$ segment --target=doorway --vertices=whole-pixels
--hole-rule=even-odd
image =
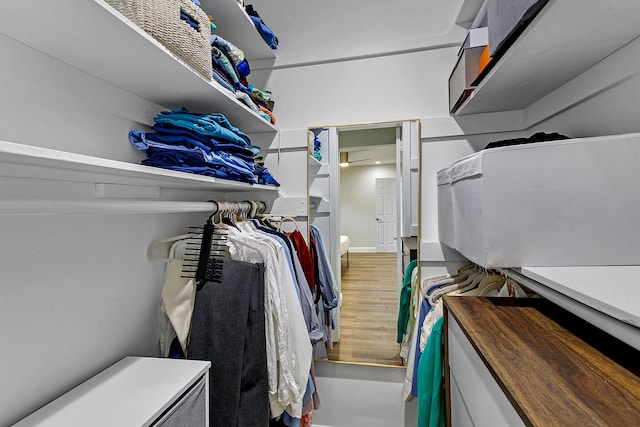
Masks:
[[[392,178],[376,178],[375,182],[376,188],[376,221],[377,225],[376,240],[376,249],[378,253],[392,253],[397,251],[397,236],[396,191],[396,177]]]
[[[380,348],[383,339],[388,339],[389,348],[397,348],[394,331],[397,320],[397,307],[405,260],[403,243],[407,237],[417,238],[417,193],[416,184],[419,129],[419,121],[407,121],[320,128],[310,128],[310,150],[320,147],[319,160],[310,159],[309,201],[318,200],[310,217],[310,223],[322,227],[329,236],[331,251],[330,257],[340,296],[340,307],[332,312],[335,327],[333,336],[340,353],[351,355],[347,361],[357,363],[370,348]],[[375,315],[389,329],[384,336],[367,334],[374,341],[368,344],[363,342],[363,334],[349,328],[348,322],[353,321],[362,323],[362,319],[371,318],[372,313],[365,312],[376,308],[376,304],[350,303],[364,283],[363,293],[368,296],[377,288],[386,295],[375,300],[384,301],[385,315],[379,309]],[[381,363],[398,366],[392,354],[384,360],[374,361],[368,356],[362,363]],[[345,236],[350,243],[346,257],[340,244]],[[342,356],[334,351],[330,360],[341,360]],[[346,342],[350,336],[357,337],[357,343]],[[382,267],[383,271],[376,273],[371,266]],[[321,211],[324,201],[328,211]],[[355,297],[362,303],[362,296]]]

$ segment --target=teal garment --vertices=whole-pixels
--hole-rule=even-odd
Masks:
[[[404,334],[405,334],[411,310],[411,278],[413,270],[417,265],[417,260],[412,260],[408,265],[405,272],[400,298],[397,326],[397,343],[402,343]]]
[[[445,407],[444,372],[444,357],[443,353],[444,345],[444,338],[443,331],[444,319],[442,316],[434,325],[419,363],[418,368],[418,383],[417,387],[418,399],[418,427],[444,427],[446,414]]]

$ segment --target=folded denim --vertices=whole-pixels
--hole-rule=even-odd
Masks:
[[[155,124],[167,124],[187,129],[222,140],[239,143],[247,146],[251,145],[249,137],[231,124],[224,115],[214,113],[210,114],[198,113],[193,113],[182,107],[169,112],[167,111],[162,112],[154,117]]]
[[[252,162],[255,155],[254,152],[246,147],[223,141],[218,141],[212,138],[208,139],[194,132],[176,128],[163,127],[155,125],[151,128],[157,133],[145,133],[142,137],[146,139],[171,145],[183,145],[189,147],[199,147],[207,151],[223,151],[238,157],[248,162]]]
[[[198,31],[199,31],[199,26],[198,22],[194,21],[192,17],[185,13],[181,11],[180,12],[180,19],[184,21],[192,28]]]
[[[254,9],[252,5],[246,5],[245,9],[247,13],[253,22],[256,28],[266,43],[273,49],[277,49],[278,43],[278,39],[270,28],[266,24]]]
[[[217,66],[214,65],[212,72],[212,76],[216,82],[217,82],[226,89],[233,93],[235,93],[235,89],[233,85],[229,81],[226,77],[226,76],[222,70],[219,71]]]
[[[238,83],[240,79],[238,73],[235,68],[231,61],[221,50],[214,46],[212,46],[212,61],[218,65],[224,70],[226,75],[235,83]]]
[[[280,183],[271,175],[267,168],[261,166],[255,165],[255,171],[254,173],[256,177],[259,184],[272,185],[279,187]]]
[[[255,183],[257,178],[252,174],[242,173],[235,169],[221,165],[216,165],[200,164],[194,163],[196,159],[191,156],[190,153],[162,150],[155,150],[151,147],[148,152],[149,157],[141,162],[145,165],[184,172],[251,183]]]
[[[166,160],[167,164],[216,168],[223,167],[226,172],[230,170],[235,171],[239,175],[253,178],[255,169],[253,163],[245,161],[231,154],[222,151],[216,152],[209,151],[199,147],[191,147],[180,145],[173,145],[155,141],[148,139],[143,131],[131,131],[129,134],[130,141],[135,148],[143,152],[147,155],[149,161],[153,161],[157,163],[158,159],[173,159],[173,162]]]
[[[234,69],[240,79],[246,78],[250,73],[250,68],[248,63],[245,58],[243,51],[233,44],[216,34],[212,34],[210,38],[210,42],[213,51],[214,47],[224,54],[234,67]]]

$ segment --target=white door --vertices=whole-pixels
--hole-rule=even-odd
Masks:
[[[376,178],[376,210],[377,232],[377,244],[376,246],[377,252],[390,252],[395,253],[397,250],[397,231],[396,198],[396,182],[395,178]]]

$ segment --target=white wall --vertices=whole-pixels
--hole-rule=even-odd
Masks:
[[[273,91],[276,102],[274,112],[278,118],[278,126],[284,130],[381,121],[414,119],[428,117],[448,116],[448,92],[446,83],[456,58],[456,47],[341,62],[324,63],[312,66],[278,69],[271,72],[270,76],[265,76],[265,86]]]
[[[395,164],[371,166],[351,166],[340,169],[340,234],[347,234],[350,238],[352,248],[369,248],[376,247],[376,178],[391,178],[396,176]]]

